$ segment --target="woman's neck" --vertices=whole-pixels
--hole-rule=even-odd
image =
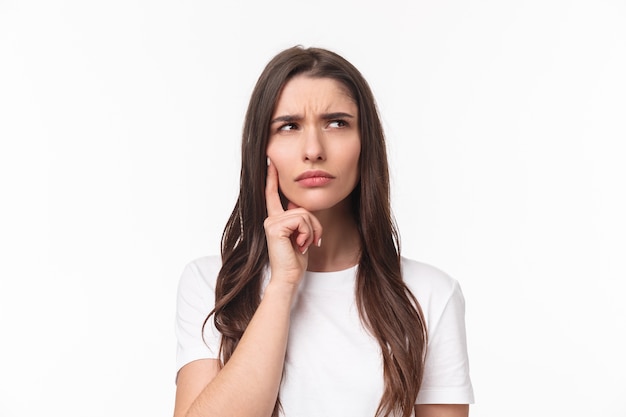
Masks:
[[[350,209],[346,201],[328,210],[314,213],[322,225],[323,231],[321,247],[314,245],[310,245],[307,271],[326,272],[344,270],[357,264],[359,260],[360,256],[361,243],[357,225]]]

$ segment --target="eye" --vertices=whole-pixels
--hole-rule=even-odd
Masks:
[[[348,124],[345,120],[339,119],[337,120],[333,120],[329,122],[328,127],[333,128],[340,128],[347,127],[348,125]]]
[[[296,130],[298,126],[294,123],[285,123],[278,128],[279,131],[289,131]]]

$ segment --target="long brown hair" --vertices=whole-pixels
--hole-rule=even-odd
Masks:
[[[352,194],[353,210],[360,236],[361,250],[355,293],[361,321],[377,341],[381,349],[383,360],[384,392],[375,416],[386,416],[398,412],[404,417],[411,415],[421,383],[427,337],[425,324],[419,304],[402,279],[399,237],[390,209],[389,175],[384,135],[373,95],[366,81],[355,67],[339,55],[324,49],[293,47],[281,52],[270,61],[260,76],[251,96],[244,123],[242,143],[242,160],[239,196],[222,235],[222,266],[217,279],[215,308],[207,318],[214,314],[215,325],[222,335],[220,355],[223,364],[229,360],[260,302],[262,281],[268,260],[267,246],[263,223],[267,216],[264,191],[267,172],[266,154],[271,116],[282,88],[293,76],[303,73],[311,77],[335,79],[345,85],[358,106],[361,144],[360,167],[360,180]],[[277,416],[281,404],[278,399],[272,416]]]

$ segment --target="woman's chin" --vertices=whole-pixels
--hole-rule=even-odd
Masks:
[[[347,199],[342,200],[338,201],[326,201],[319,199],[314,200],[302,199],[296,199],[292,200],[288,200],[287,209],[302,208],[312,213],[325,211],[338,208],[342,206],[347,203]]]
[[[301,208],[306,210],[312,213],[326,210],[330,208],[332,208],[324,205],[307,203],[305,202],[300,204],[296,202],[293,202],[289,201],[287,208],[288,210],[297,208]]]
[[[316,212],[326,210],[333,207],[333,205],[322,204],[322,202],[318,201],[312,201],[293,199],[295,200],[287,199],[287,204],[286,208],[289,210],[298,208],[302,208],[310,212]]]

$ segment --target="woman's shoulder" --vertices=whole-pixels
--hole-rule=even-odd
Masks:
[[[221,257],[217,255],[211,255],[196,258],[189,262],[185,267],[181,276],[180,281],[181,285],[186,286],[206,286],[214,288],[216,279],[221,267]]]
[[[457,284],[457,280],[452,277],[442,270],[430,264],[411,259],[402,256],[401,261],[403,278],[407,285],[430,286],[442,289],[451,289]]]
[[[423,307],[426,304],[432,304],[445,305],[450,298],[461,291],[458,281],[442,270],[432,265],[422,262],[402,257],[402,273],[404,282],[415,296]]]

